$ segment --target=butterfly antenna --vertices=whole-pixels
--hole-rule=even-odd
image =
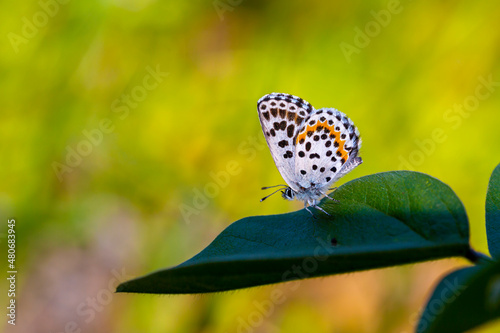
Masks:
[[[283,187],[287,187],[287,185],[275,185],[273,186],[263,187],[260,189],[264,190],[277,187],[279,186]]]
[[[278,192],[282,190],[282,188],[279,189],[266,196],[260,200],[260,202],[264,201],[264,200]]]

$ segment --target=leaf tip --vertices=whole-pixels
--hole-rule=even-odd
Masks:
[[[126,286],[127,282],[123,282],[125,283],[122,283],[117,286],[115,291],[116,293],[127,292],[127,290]]]

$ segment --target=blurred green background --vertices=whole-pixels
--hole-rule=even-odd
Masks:
[[[261,187],[283,183],[266,146],[257,116],[256,103],[261,96],[274,91],[298,95],[317,107],[334,107],[347,114],[359,128],[363,141],[361,153],[365,163],[339,182],[382,171],[409,169],[428,173],[450,185],[462,199],[470,217],[472,246],[487,253],[484,219],[484,203],[488,179],[499,160],[500,53],[499,4],[494,1],[271,1],[229,0],[203,1],[107,0],[97,1],[28,0],[3,3],[0,24],[3,34],[0,58],[1,130],[0,205],[5,225],[9,216],[17,220],[18,320],[16,327],[1,325],[8,332],[411,332],[427,297],[441,275],[468,263],[458,258],[204,296],[167,296],[112,294],[117,282],[183,262],[204,248],[228,224],[245,216],[282,213],[301,208],[301,204],[274,197],[260,204]],[[284,292],[284,302],[265,307],[274,289]],[[217,185],[214,179],[232,165],[236,171]],[[498,322],[480,328],[476,332],[496,332],[500,327]],[[4,278],[0,288],[8,287]]]

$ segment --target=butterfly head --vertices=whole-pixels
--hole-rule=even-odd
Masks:
[[[287,199],[288,200],[294,200],[296,193],[292,188],[286,185],[275,185],[277,186],[264,187],[261,189],[265,190],[271,188],[279,187],[279,188],[270,194],[266,196],[260,200],[261,202],[276,193],[281,192],[283,198]]]
[[[287,188],[281,191],[282,195],[283,198],[289,200],[294,200],[296,193],[292,188],[288,187]]]

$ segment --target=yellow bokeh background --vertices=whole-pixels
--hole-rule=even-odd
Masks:
[[[6,219],[16,218],[18,278],[17,282],[18,320],[16,327],[1,325],[8,332],[412,332],[424,303],[438,279],[455,268],[469,265],[464,259],[450,259],[201,296],[161,296],[111,293],[118,282],[185,261],[203,249],[230,223],[245,216],[283,213],[302,208],[299,202],[287,202],[276,196],[260,204],[261,187],[283,183],[265,144],[257,116],[256,101],[267,92],[284,92],[302,97],[316,107],[334,107],[347,114],[361,131],[363,164],[338,183],[382,171],[408,169],[428,173],[449,185],[462,200],[469,215],[472,247],[487,254],[484,211],[487,182],[492,171],[499,162],[500,140],[500,30],[498,24],[500,5],[494,1],[271,1],[231,0],[199,1],[113,0],[93,1],[32,0],[3,3],[0,24],[3,36],[0,57],[1,124],[0,209],[5,224],[1,243],[5,244]],[[497,332],[500,324],[494,322],[479,328],[476,332]],[[283,295],[279,302],[269,302],[276,289]],[[227,173],[229,178],[218,184],[215,179]]]

